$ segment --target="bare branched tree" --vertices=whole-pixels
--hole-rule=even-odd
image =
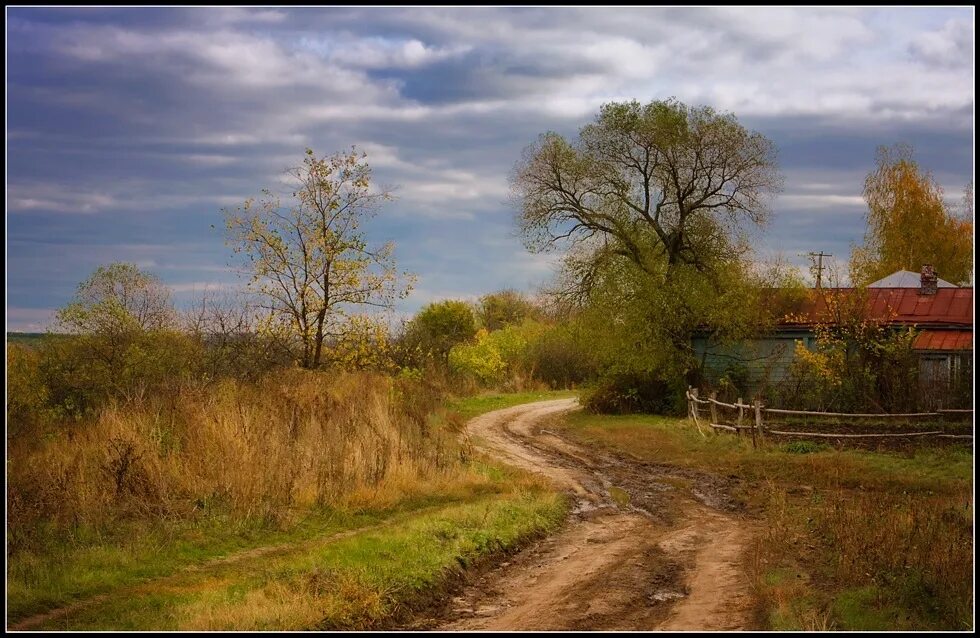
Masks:
[[[328,337],[339,338],[350,313],[368,307],[391,308],[395,299],[406,295],[411,285],[411,276],[395,271],[392,242],[373,248],[369,246],[361,228],[363,221],[375,214],[380,203],[392,198],[389,192],[371,188],[371,171],[364,154],[355,150],[319,158],[308,148],[303,164],[286,172],[294,187],[286,203],[266,189],[259,201],[250,199],[235,211],[226,211],[226,227],[235,251],[245,256],[253,274],[250,287],[262,297],[271,322],[264,328],[285,327],[302,343],[302,366],[309,368],[319,367],[323,356],[323,343]]]
[[[763,135],[746,130],[731,114],[719,114],[709,107],[690,108],[673,99],[642,105],[637,101],[605,104],[594,122],[581,129],[578,141],[570,142],[556,133],[546,133],[527,149],[512,176],[512,190],[520,210],[519,223],[529,250],[545,250],[564,240],[579,244],[597,237],[608,241],[603,248],[625,257],[650,273],[657,269],[654,263],[689,264],[703,271],[720,258],[738,257],[747,248],[739,235],[743,222],[760,225],[767,220],[769,196],[779,191],[783,182],[776,166],[774,144]]]

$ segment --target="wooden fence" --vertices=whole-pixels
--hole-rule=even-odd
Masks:
[[[707,406],[710,418],[707,424],[712,429],[733,432],[740,437],[743,432],[750,432],[754,448],[764,442],[767,436],[845,439],[873,439],[931,437],[957,439],[973,439],[973,434],[949,434],[941,430],[904,432],[868,433],[816,432],[771,429],[767,424],[766,414],[788,416],[849,418],[864,419],[872,418],[885,420],[894,419],[910,420],[930,417],[944,419],[973,416],[973,409],[898,414],[880,413],[843,413],[808,411],[767,408],[757,399],[751,404],[743,403],[741,397],[734,404],[718,401],[714,392],[706,399],[699,398],[697,388],[689,388],[686,393],[688,404],[688,415],[694,422],[702,436],[706,436],[701,426],[701,406]],[[720,414],[723,409],[731,412],[734,416],[726,423]]]

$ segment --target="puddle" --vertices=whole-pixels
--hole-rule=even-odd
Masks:
[[[658,602],[662,602],[686,597],[684,593],[671,591],[662,591],[654,593],[650,596],[651,600]]]

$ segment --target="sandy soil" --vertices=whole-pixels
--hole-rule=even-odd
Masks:
[[[678,468],[640,463],[581,448],[547,428],[550,420],[579,406],[574,398],[523,405],[482,415],[467,424],[478,445],[504,461],[545,475],[576,499],[570,523],[561,532],[533,546],[472,582],[442,610],[442,618],[421,625],[445,630],[751,630],[753,602],[742,568],[743,554],[754,528],[735,512],[722,479]]]

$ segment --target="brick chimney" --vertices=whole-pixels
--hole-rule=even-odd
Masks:
[[[922,266],[920,281],[921,285],[919,293],[921,295],[933,295],[937,294],[938,282],[938,277],[932,265],[927,264]]]

